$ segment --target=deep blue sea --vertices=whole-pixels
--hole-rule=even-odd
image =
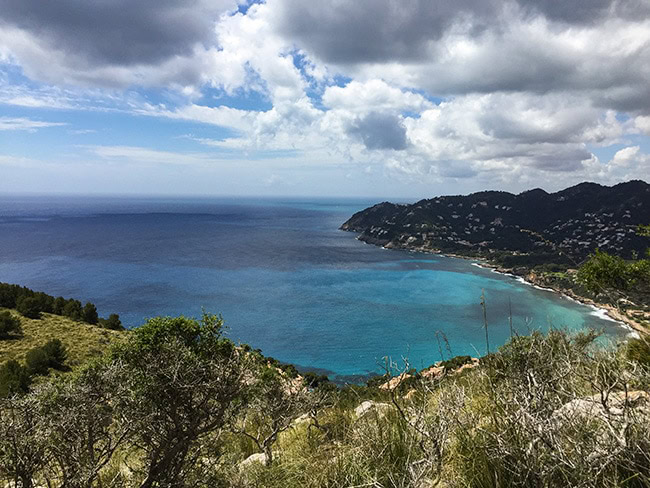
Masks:
[[[485,292],[491,347],[501,345],[509,338],[508,311],[511,302],[514,329],[519,333],[552,327],[578,330],[586,327],[601,329],[613,339],[622,338],[629,332],[618,324],[597,316],[593,309],[476,266],[470,261],[426,254],[381,249],[356,240],[354,234],[337,230],[349,216],[377,201],[312,199],[199,199],[0,196],[0,281],[16,283],[57,296],[73,297],[96,304],[101,316],[119,312],[124,324],[133,328],[155,314],[200,316],[202,310],[223,314],[231,339],[247,343],[273,357],[306,368],[322,370],[337,378],[379,372],[384,357],[408,358],[411,365],[419,369],[449,355],[442,336],[446,337],[453,354],[481,355],[486,351],[480,295]]]

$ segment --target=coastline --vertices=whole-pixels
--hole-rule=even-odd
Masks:
[[[593,308],[596,313],[604,317],[615,322],[629,331],[631,337],[638,338],[640,334],[648,334],[648,329],[638,322],[617,310],[614,306],[598,302],[592,299],[578,295],[573,291],[558,287],[549,286],[549,284],[536,281],[537,275],[528,268],[524,274],[515,273],[512,269],[503,268],[482,257],[475,257],[443,252],[419,247],[403,247],[379,245],[381,249],[394,250],[398,249],[429,254],[433,254],[446,257],[462,259],[471,261],[474,265],[484,269],[488,269],[496,273],[516,278],[525,284],[539,289],[556,293],[565,298]],[[368,244],[374,245],[378,245],[373,243],[362,240],[357,235],[357,239]]]

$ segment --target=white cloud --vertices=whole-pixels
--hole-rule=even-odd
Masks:
[[[34,132],[39,129],[42,128],[54,127],[67,125],[66,123],[56,122],[49,122],[34,120],[27,118],[22,118],[0,117],[0,131],[12,131],[14,130],[18,131],[22,130],[23,131]]]

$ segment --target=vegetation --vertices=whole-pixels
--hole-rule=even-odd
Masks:
[[[18,486],[141,487],[227,486],[232,487],[304,487],[363,486],[386,487],[436,486],[457,487],[562,486],[649,486],[650,474],[650,346],[641,339],[612,350],[598,347],[595,333],[571,335],[561,331],[512,338],[510,342],[480,361],[478,366],[453,374],[472,359],[462,356],[445,362],[439,375],[403,375],[407,371],[392,370],[374,386],[353,385],[336,390],[325,378],[311,373],[303,377],[246,346],[238,346],[222,336],[223,319],[206,314],[200,319],[156,317],[126,335],[103,355],[65,375],[52,376],[31,386],[25,367],[13,359],[0,368],[4,394],[0,402],[0,481]],[[64,344],[53,341],[38,349],[58,365],[66,363]],[[379,387],[390,378],[398,380],[394,388]]]
[[[7,311],[2,311],[4,312],[0,312],[0,340],[7,339],[13,335],[20,335],[21,331],[20,320]]]
[[[117,314],[113,314],[107,319],[100,319],[95,305],[89,302],[82,306],[80,301],[73,299],[66,299],[62,297],[54,297],[42,292],[35,292],[28,288],[12,284],[0,283],[0,307],[14,308],[26,318],[39,319],[42,313],[49,313],[68,317],[73,320],[101,326],[115,330],[119,330],[123,328]]]

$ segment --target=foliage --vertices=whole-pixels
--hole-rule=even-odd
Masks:
[[[82,311],[82,318],[86,323],[93,324],[97,324],[99,319],[98,315],[97,310],[94,304],[90,303],[86,303]]]
[[[19,298],[16,304],[16,310],[24,316],[29,318],[36,319],[40,319],[41,308],[40,303],[37,298],[33,297],[25,296]]]
[[[245,359],[230,341],[221,336],[223,322],[220,317],[205,314],[201,321],[182,317],[175,318],[163,317],[154,318],[132,332],[128,342],[116,346],[110,358],[113,363],[124,365],[127,371],[122,384],[127,393],[116,406],[120,418],[129,420],[134,434],[133,442],[141,459],[137,473],[142,479],[141,488],[156,486],[177,486],[189,468],[195,466],[200,458],[207,455],[204,442],[209,435],[227,426],[241,409],[245,401],[245,378],[249,373]]]
[[[0,400],[0,484],[13,486],[108,487],[301,487],[366,486],[402,488],[420,486],[477,487],[533,486],[642,487],[650,483],[650,369],[643,366],[648,357],[648,343],[639,339],[612,351],[598,348],[595,333],[572,335],[559,330],[516,337],[462,375],[420,376],[406,388],[382,389],[352,384],[335,392],[329,382],[315,374],[295,378],[272,361],[246,346],[236,346],[222,336],[223,320],[207,314],[201,319],[159,317],[130,332],[104,356],[69,374],[41,380],[29,392],[13,391]],[[257,450],[265,453],[265,463],[241,462]],[[461,355],[446,362],[455,369],[469,360]],[[22,366],[15,360],[9,368],[18,377]],[[354,411],[368,399],[370,408]],[[57,346],[49,345],[49,354],[56,355]]]
[[[629,360],[634,361],[650,370],[650,337],[641,337],[637,338],[629,339],[625,347],[626,356]]]
[[[94,325],[99,323],[99,319],[95,305],[89,302],[84,307],[78,300],[59,297],[55,298],[43,292],[36,292],[26,287],[5,283],[0,283],[0,307],[16,308],[23,316],[35,319],[40,318],[41,313],[51,313],[68,317],[74,320],[81,321]],[[118,315],[108,319],[110,328],[118,331],[121,326]]]
[[[31,375],[43,375],[47,374],[50,368],[61,370],[66,370],[65,362],[67,358],[67,352],[65,347],[59,339],[52,339],[43,346],[34,348],[29,351],[26,356],[26,361],[27,369]]]
[[[8,396],[27,392],[29,386],[31,382],[30,375],[26,368],[15,360],[9,360],[0,366],[0,398]]]
[[[101,327],[106,329],[115,330],[124,330],[120,319],[118,314],[110,314],[107,319],[100,318],[98,322]]]
[[[439,365],[448,371],[452,371],[456,370],[462,366],[466,364],[472,363],[472,357],[467,355],[463,355],[461,356],[456,356],[448,360],[442,361]]]
[[[22,332],[20,320],[16,318],[8,311],[3,311],[5,312],[0,312],[0,340],[8,338],[12,335],[16,334],[17,335]]]

